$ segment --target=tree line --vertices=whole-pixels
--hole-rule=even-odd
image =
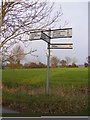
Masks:
[[[27,63],[26,62],[23,66],[22,61],[23,60],[24,60],[26,55],[27,55],[30,54],[31,56],[31,53],[27,53],[27,54],[24,52],[24,47],[23,49],[20,45],[16,45],[18,46],[15,46],[11,52],[11,54],[9,56],[5,57],[3,55],[2,60],[2,68],[13,68],[11,69],[16,68],[45,68],[48,66],[40,61],[38,63],[32,62],[31,61]],[[77,61],[75,58],[71,58],[67,56],[66,55],[65,59],[59,59],[58,57],[54,56],[52,57],[51,58],[50,63],[50,67],[55,68],[60,67],[64,68],[65,67],[69,68],[67,67],[71,68],[74,67],[78,67],[77,63],[76,65]],[[84,63],[84,66],[87,67],[89,66],[90,61],[90,57],[89,55],[87,59],[86,57],[87,62]]]
[[[74,58],[73,59],[67,56],[67,57],[64,58],[66,59],[60,59],[55,56],[54,55],[51,59],[51,66],[52,68],[63,67],[78,67],[77,63],[76,65],[77,60]]]

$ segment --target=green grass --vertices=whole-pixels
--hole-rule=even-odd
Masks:
[[[3,70],[2,73],[3,93],[3,104],[4,106],[8,106],[22,112],[29,112],[33,114],[39,113],[37,114],[42,115],[87,115],[88,113],[88,97],[87,93],[88,81],[88,69],[86,68],[58,68],[52,69],[51,67],[50,71],[49,84],[49,96],[46,95],[46,73],[47,73],[46,69],[18,69],[10,70],[12,69]]]
[[[27,83],[31,85],[29,86],[38,87],[42,85],[45,85],[46,83],[46,69],[20,69],[12,70],[8,69],[10,70],[3,70],[3,77],[2,75],[3,84],[9,87],[15,87],[25,85],[23,84]],[[74,85],[87,85],[88,81],[88,69],[86,68],[69,68],[71,69],[67,68],[68,69],[62,68],[63,69],[57,68],[59,69],[50,69],[50,78],[49,83],[50,81],[50,86],[60,86],[64,85],[69,86],[73,84]]]

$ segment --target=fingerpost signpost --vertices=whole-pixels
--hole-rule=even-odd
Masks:
[[[64,29],[56,29],[50,30],[52,29],[46,30],[41,31],[43,30],[41,30],[37,31],[37,30],[30,32],[30,41],[40,40],[41,39],[45,41],[45,43],[46,41],[48,45],[47,50],[48,48],[47,63],[47,75],[46,88],[46,92],[48,96],[49,94],[49,73],[50,59],[50,49],[73,49],[72,45],[74,44],[70,43],[57,43],[59,44],[55,43],[51,43],[51,39],[64,38],[72,38],[72,28],[66,28]]]

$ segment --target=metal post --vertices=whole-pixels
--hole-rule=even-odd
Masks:
[[[49,50],[50,46],[50,38],[49,38],[48,49],[47,62],[47,75],[46,88],[46,92],[48,96],[49,94],[49,72],[50,60],[50,48]],[[49,28],[50,32],[49,30],[49,37],[51,35],[51,30]]]

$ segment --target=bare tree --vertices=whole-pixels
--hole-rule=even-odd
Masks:
[[[77,59],[76,58],[72,58],[72,64],[76,64],[77,63]]]
[[[66,67],[66,63],[67,65],[66,60],[62,60],[60,61],[61,67]]]
[[[9,1],[11,0],[1,0],[1,4],[0,11],[1,9],[0,20],[0,31],[2,38],[2,42],[0,42],[0,53],[1,51],[4,55],[5,56],[7,51],[7,55],[10,49],[13,48],[12,46],[20,42],[25,43],[25,42],[28,43],[29,41],[29,37],[30,31],[36,30],[47,29],[48,27],[48,26],[52,25],[53,28],[55,24],[54,23],[58,21],[62,14],[62,12],[61,8],[53,14],[54,3],[48,3],[47,0],[16,0],[12,0],[12,2]]]
[[[19,45],[17,45],[14,49],[13,47],[12,54],[12,55],[14,58],[15,63],[20,64],[20,61],[25,58],[24,51],[24,49]]]
[[[4,64],[8,62],[10,62],[12,64],[20,64],[21,60],[24,60],[25,56],[29,54],[34,56],[38,57],[38,56],[31,54],[36,51],[38,50],[30,50],[30,52],[26,52],[23,50],[25,49],[20,46],[22,45],[17,45],[19,44],[15,45],[15,47],[13,47],[13,49],[8,53],[9,54],[4,57],[4,55],[2,55],[2,63]]]
[[[56,57],[55,56],[51,58],[51,66],[56,68],[56,66],[57,68],[60,60]]]
[[[70,64],[71,60],[71,58],[67,56],[66,55],[65,59],[67,66]]]

